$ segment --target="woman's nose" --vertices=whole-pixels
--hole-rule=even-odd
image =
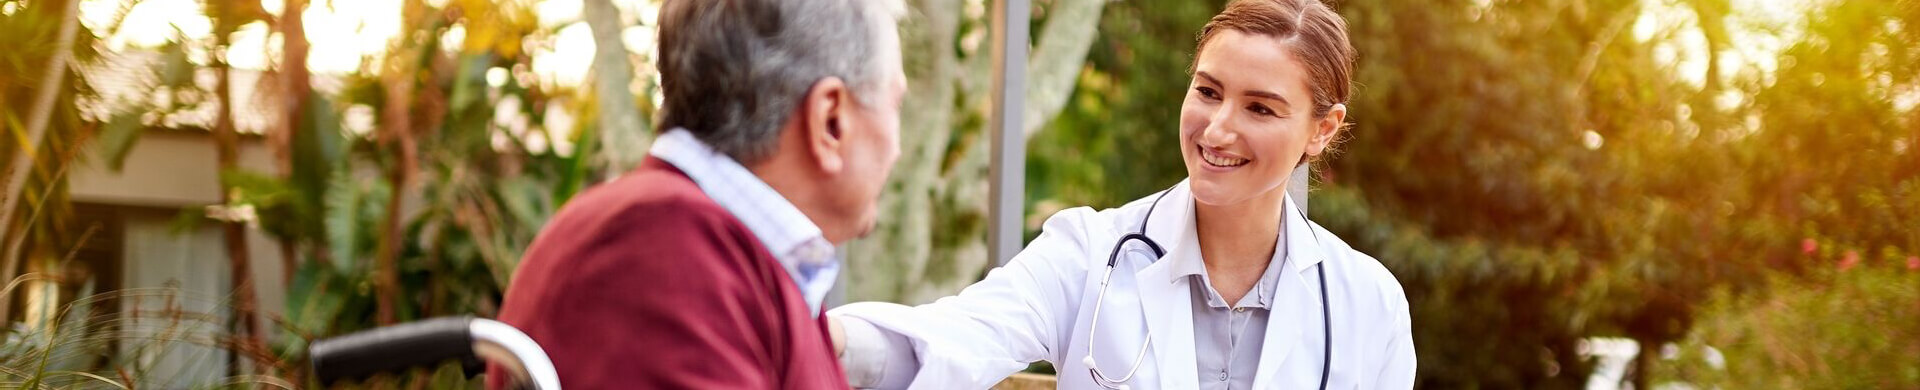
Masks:
[[[1207,126],[1202,130],[1199,139],[1203,145],[1217,147],[1232,144],[1237,138],[1237,133],[1229,129],[1229,123],[1232,118],[1233,111],[1225,105],[1222,106],[1210,115]]]

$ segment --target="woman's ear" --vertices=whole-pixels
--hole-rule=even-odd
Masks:
[[[1307,156],[1316,157],[1324,153],[1333,141],[1345,127],[1345,118],[1347,111],[1345,104],[1334,104],[1326,115],[1315,121],[1313,134],[1309,138],[1306,152]]]
[[[838,173],[844,170],[845,164],[843,153],[846,120],[845,111],[851,102],[849,90],[844,82],[836,77],[827,77],[815,83],[808,91],[803,101],[800,111],[804,116],[802,133],[806,147],[822,171],[830,173]]]

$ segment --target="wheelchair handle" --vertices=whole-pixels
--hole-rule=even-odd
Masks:
[[[509,325],[493,320],[468,317],[444,317],[372,329],[317,341],[310,347],[310,356],[316,377],[323,386],[342,380],[361,379],[381,373],[394,373],[417,367],[430,367],[449,360],[462,361],[468,369],[479,367],[480,358],[501,363],[518,382],[531,384],[534,389],[560,389],[557,372],[546,354],[531,338]]]

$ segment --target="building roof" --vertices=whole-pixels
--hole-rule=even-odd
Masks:
[[[204,131],[214,128],[219,106],[211,92],[217,89],[218,77],[214,69],[197,64],[192,65],[192,83],[198,90],[179,91],[163,87],[160,74],[168,67],[166,55],[158,50],[133,50],[103,53],[99,62],[82,66],[82,74],[96,93],[96,99],[84,99],[76,104],[86,119],[103,122],[117,113],[143,112],[142,123],[153,128]],[[263,134],[278,124],[283,110],[279,102],[282,97],[275,73],[248,69],[233,69],[229,73],[234,119],[237,131],[243,134]],[[337,91],[342,87],[344,78],[334,75],[316,75],[311,78],[316,91]],[[167,107],[175,105],[176,100],[193,102],[189,105],[168,112]]]

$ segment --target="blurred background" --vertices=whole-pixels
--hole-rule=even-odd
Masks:
[[[1424,388],[1920,388],[1920,149],[1920,0],[1345,0],[1336,2],[1360,54],[1351,130],[1338,155],[1316,169],[1310,217],[1390,268],[1408,291]],[[644,157],[659,94],[651,60],[657,3],[638,0],[0,0],[0,157],[7,173],[0,213],[0,280],[9,280],[0,309],[0,387],[310,387],[304,350],[311,340],[381,325],[454,314],[493,315],[520,255],[551,214],[584,188],[616,176]],[[1225,2],[1212,0],[1033,0],[1026,97],[1028,238],[1050,213],[1072,206],[1113,207],[1181,180],[1176,121],[1197,30]],[[882,199],[882,225],[873,236],[847,245],[843,299],[921,303],[956,292],[992,268],[987,248],[990,3],[984,0],[913,0],[901,33],[911,91],[902,118],[903,155]],[[372,381],[373,387],[460,388],[478,385],[452,367]]]

